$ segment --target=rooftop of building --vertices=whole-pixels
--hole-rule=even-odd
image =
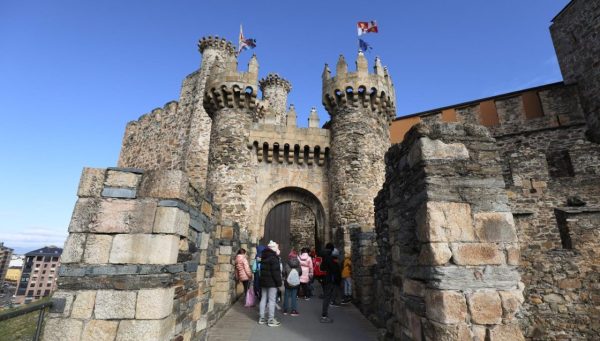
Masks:
[[[60,256],[62,253],[63,249],[55,246],[45,246],[45,247],[32,251],[26,254],[25,256]]]

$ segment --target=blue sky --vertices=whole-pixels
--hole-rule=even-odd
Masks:
[[[181,81],[200,65],[201,57],[195,44],[201,36],[218,34],[235,42],[241,22],[246,36],[257,39],[258,47],[254,50],[259,60],[261,77],[276,71],[294,85],[288,102],[296,105],[300,126],[305,126],[309,109],[316,105],[323,124],[328,117],[321,104],[321,74],[324,63],[335,64],[340,53],[353,65],[356,54],[356,21],[377,20],[381,33],[367,35],[366,39],[375,49],[366,55],[371,63],[377,54],[388,67],[396,87],[398,116],[562,80],[548,30],[551,20],[569,0],[557,0],[351,1],[163,1],[151,0],[107,1],[54,0],[6,1],[0,3],[0,132],[0,241],[20,252],[29,251],[47,244],[62,245],[76,198],[76,191],[82,166],[107,167],[116,164],[126,123],[178,97]],[[240,68],[245,68],[251,53],[247,52],[240,57]]]

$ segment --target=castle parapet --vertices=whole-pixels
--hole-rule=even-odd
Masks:
[[[203,102],[205,108],[211,117],[218,110],[226,108],[247,109],[254,111],[256,109],[257,99],[258,63],[254,55],[248,65],[248,72],[238,72],[236,63],[228,63],[223,70],[214,70],[207,80]]]
[[[326,129],[314,128],[300,128],[293,126],[282,127],[268,124],[256,124],[250,132],[248,144],[248,148],[256,150],[257,162],[287,164],[310,165],[324,166],[329,152],[330,131]]]
[[[292,88],[290,82],[279,75],[275,73],[269,73],[267,76],[259,81],[259,85],[263,95],[263,101],[268,103],[268,111],[265,115],[265,123],[269,123],[279,125],[286,125],[286,117],[287,97]]]
[[[381,114],[386,115],[390,123],[395,116],[395,93],[392,81],[386,69],[382,65],[378,57],[375,62],[374,73],[369,73],[367,61],[362,52],[359,52],[358,57],[356,62],[357,68],[356,72],[348,72],[346,63],[344,57],[340,55],[336,68],[336,73],[335,77],[331,77],[331,72],[326,64],[323,74],[323,90],[322,94],[323,104],[328,112],[333,115],[337,108],[353,107],[357,108],[361,107],[370,109]]]
[[[231,56],[235,58],[237,55],[236,50],[233,44],[229,41],[224,38],[220,38],[217,36],[207,36],[209,37],[204,37],[199,40],[198,45],[199,50],[202,54],[208,49],[212,49],[224,51],[228,53]]]

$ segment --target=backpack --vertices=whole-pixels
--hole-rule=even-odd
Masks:
[[[291,269],[291,270],[287,276],[286,280],[287,284],[291,287],[295,287],[300,285],[300,281],[299,274],[297,270],[298,269]]]

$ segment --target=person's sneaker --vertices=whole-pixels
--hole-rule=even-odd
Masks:
[[[334,307],[338,307],[342,306],[338,303],[333,302],[329,304],[331,305],[330,306]]]
[[[263,325],[267,323],[266,319],[264,318],[259,318],[258,323],[259,325]]]
[[[310,297],[304,297],[304,300],[308,301],[309,299],[310,301]]]
[[[290,314],[292,316],[299,316],[299,314],[296,310],[292,310]]]
[[[283,315],[288,315],[287,311],[283,311]]]
[[[320,322],[323,323],[333,323],[333,319],[332,319],[327,316],[323,316],[320,318]]]
[[[268,321],[267,325],[270,327],[275,327],[280,326],[281,323],[275,319],[272,319]]]

